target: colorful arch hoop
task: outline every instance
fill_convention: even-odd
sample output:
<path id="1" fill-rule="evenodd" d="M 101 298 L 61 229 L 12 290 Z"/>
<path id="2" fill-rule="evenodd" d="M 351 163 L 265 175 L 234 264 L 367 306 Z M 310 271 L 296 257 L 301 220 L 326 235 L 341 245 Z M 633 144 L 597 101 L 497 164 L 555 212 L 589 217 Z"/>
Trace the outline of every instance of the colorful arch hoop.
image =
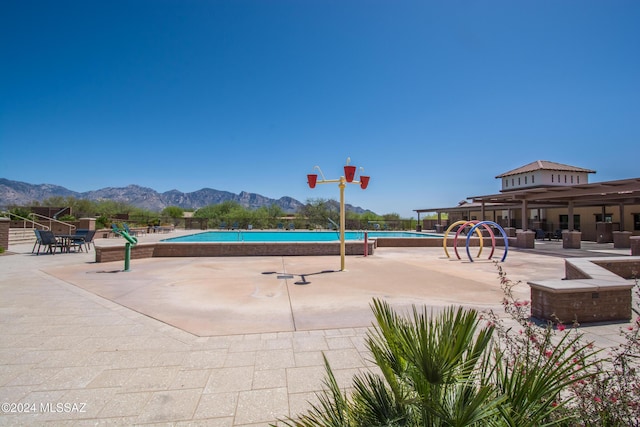
<path id="1" fill-rule="evenodd" d="M 507 256 L 508 252 L 508 238 L 505 231 L 501 226 L 494 222 L 490 221 L 481 221 L 473 226 L 467 236 L 466 243 L 466 249 L 469 260 L 473 263 L 473 259 L 471 256 L 469 249 L 469 239 L 473 231 L 477 229 L 478 226 L 487 224 L 486 228 L 490 225 L 496 227 L 500 231 L 502 236 L 504 240 L 504 244 L 505 250 L 502 258 L 500 262 L 504 262 Z M 493 241 L 493 247 L 495 250 L 495 241 Z M 491 257 L 488 258 L 491 259 Z"/>
<path id="2" fill-rule="evenodd" d="M 447 258 L 451 258 L 450 257 L 447 247 L 447 237 L 449 233 L 456 225 L 474 223 L 473 221 L 460 220 L 455 222 L 448 227 L 444 234 L 443 241 L 443 248 Z M 481 238 L 480 241 L 480 248 L 477 257 L 479 257 L 482 251 L 483 247 L 483 241 L 481 232 L 478 230 L 476 230 L 477 235 Z M 456 254 L 460 260 L 460 256 L 458 255 L 456 249 Z M 457 241 L 454 240 L 454 246 L 456 245 Z M 463 225 L 460 229 L 464 229 Z M 457 240 L 457 233 L 456 238 Z"/>
<path id="3" fill-rule="evenodd" d="M 458 229 L 454 239 L 454 248 L 457 258 L 461 259 L 457 249 L 457 240 L 459 235 L 462 231 L 468 225 L 480 225 L 480 221 L 476 220 L 471 220 L 473 221 L 469 221 Z M 489 234 L 491 238 L 492 246 L 491 253 L 489 254 L 488 259 L 491 259 L 495 250 L 495 236 L 493 232 L 489 226 L 485 224 L 482 224 Z M 479 257 L 482 251 L 483 241 L 484 240 L 482 234 L 477 231 L 479 231 L 476 227 L 476 231 L 478 235 L 481 249 L 478 253 L 477 257 Z M 474 229 L 473 226 L 468 235 L 471 235 Z"/>

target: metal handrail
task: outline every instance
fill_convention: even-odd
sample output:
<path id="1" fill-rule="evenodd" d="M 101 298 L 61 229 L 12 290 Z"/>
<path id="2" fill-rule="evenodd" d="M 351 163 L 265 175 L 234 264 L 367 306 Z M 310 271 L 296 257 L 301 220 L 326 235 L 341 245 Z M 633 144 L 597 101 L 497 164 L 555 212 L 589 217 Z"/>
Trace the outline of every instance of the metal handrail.
<path id="1" fill-rule="evenodd" d="M 51 223 L 51 222 L 55 222 L 63 225 L 66 226 L 70 227 L 70 229 L 75 229 L 77 228 L 75 225 L 67 223 L 68 222 L 61 221 L 54 218 L 46 217 L 46 216 L 35 213 L 32 213 L 30 214 L 36 217 L 43 218 L 47 220 Z"/>
<path id="2" fill-rule="evenodd" d="M 54 214 L 52 218 L 56 220 L 60 214 L 64 212 L 68 209 L 70 208 L 66 207 L 64 208 L 63 208 Z"/>
<path id="3" fill-rule="evenodd" d="M 9 219 L 11 216 L 19 218 L 24 221 L 27 221 L 31 223 L 35 226 L 36 225 L 46 230 L 50 230 L 50 227 L 47 226 L 43 224 L 41 224 L 37 222 L 32 219 L 23 217 L 19 215 L 9 212 L 3 212 L 4 215 L 9 215 Z M 28 227 L 24 227 L 22 228 L 26 228 Z"/>

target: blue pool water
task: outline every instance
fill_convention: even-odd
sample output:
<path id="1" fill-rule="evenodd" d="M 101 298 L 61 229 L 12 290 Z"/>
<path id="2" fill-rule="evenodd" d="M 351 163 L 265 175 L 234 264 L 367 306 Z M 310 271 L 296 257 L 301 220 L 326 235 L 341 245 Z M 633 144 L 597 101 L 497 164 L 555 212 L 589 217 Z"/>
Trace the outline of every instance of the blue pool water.
<path id="1" fill-rule="evenodd" d="M 336 231 L 210 231 L 186 236 L 164 239 L 165 242 L 249 242 L 308 242 L 331 241 L 339 241 L 339 233 Z M 432 235 L 424 233 L 410 232 L 368 231 L 368 238 L 371 239 L 387 237 L 398 238 L 440 238 L 443 236 Z M 345 240 L 364 240 L 364 231 L 345 231 Z"/>

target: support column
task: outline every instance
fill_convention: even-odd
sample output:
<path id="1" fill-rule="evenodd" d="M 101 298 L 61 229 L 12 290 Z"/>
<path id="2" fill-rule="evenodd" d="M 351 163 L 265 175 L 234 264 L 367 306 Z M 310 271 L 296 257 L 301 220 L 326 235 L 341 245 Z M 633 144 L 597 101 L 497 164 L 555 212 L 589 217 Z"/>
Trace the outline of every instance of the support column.
<path id="1" fill-rule="evenodd" d="M 528 230 L 528 224 L 527 205 L 527 201 L 523 199 L 522 204 L 522 216 L 521 214 L 522 220 L 522 230 L 524 231 Z"/>
<path id="2" fill-rule="evenodd" d="M 568 230 L 570 231 L 574 231 L 574 205 L 573 201 L 569 201 L 568 206 Z"/>
<path id="3" fill-rule="evenodd" d="M 625 231 L 625 223 L 624 208 L 624 204 L 622 203 L 621 202 L 619 206 L 620 222 L 620 231 Z"/>

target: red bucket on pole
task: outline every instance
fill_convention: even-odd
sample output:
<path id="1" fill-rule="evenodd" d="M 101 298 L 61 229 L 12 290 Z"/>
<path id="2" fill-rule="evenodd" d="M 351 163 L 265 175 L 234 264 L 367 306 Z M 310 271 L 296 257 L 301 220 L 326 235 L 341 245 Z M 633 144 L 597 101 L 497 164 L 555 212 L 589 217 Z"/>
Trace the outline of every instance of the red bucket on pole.
<path id="1" fill-rule="evenodd" d="M 317 174 L 308 174 L 307 176 L 308 180 L 308 184 L 311 189 L 315 188 L 317 181 Z"/>
<path id="2" fill-rule="evenodd" d="M 369 183 L 370 177 L 371 176 L 362 176 L 361 174 L 360 179 L 360 185 L 362 190 L 366 189 Z"/>
<path id="3" fill-rule="evenodd" d="M 351 182 L 354 180 L 356 171 L 356 166 L 352 166 L 346 165 L 344 168 L 345 178 L 347 182 Z"/>

